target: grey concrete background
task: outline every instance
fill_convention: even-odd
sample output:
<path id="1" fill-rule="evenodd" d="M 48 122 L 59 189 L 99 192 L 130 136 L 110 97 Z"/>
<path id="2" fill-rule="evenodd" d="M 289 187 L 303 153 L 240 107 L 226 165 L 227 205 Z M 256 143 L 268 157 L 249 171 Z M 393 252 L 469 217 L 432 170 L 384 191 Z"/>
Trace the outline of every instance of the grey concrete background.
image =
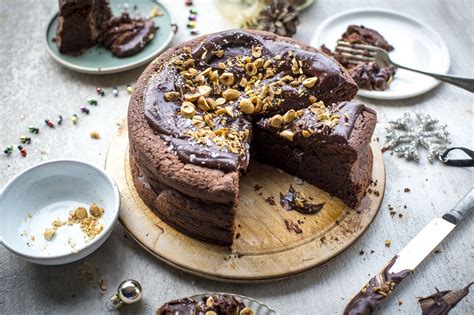
<path id="1" fill-rule="evenodd" d="M 408 162 L 386 153 L 387 187 L 383 205 L 373 224 L 354 246 L 325 266 L 287 280 L 262 284 L 233 284 L 210 281 L 178 271 L 163 264 L 140 248 L 118 223 L 110 238 L 99 250 L 85 260 L 93 266 L 98 277 L 106 280 L 109 288 L 105 295 L 88 284 L 81 275 L 82 262 L 56 267 L 38 266 L 21 260 L 0 246 L 0 314 L 43 314 L 96 314 L 105 312 L 103 306 L 122 279 L 131 278 L 139 280 L 143 286 L 145 297 L 141 304 L 122 308 L 121 313 L 151 313 L 165 301 L 205 291 L 222 291 L 239 293 L 261 299 L 283 314 L 340 314 L 347 300 L 430 220 L 448 210 L 474 183 L 473 170 L 446 167 L 437 162 L 431 165 L 424 159 L 418 164 Z M 41 132 L 28 147 L 28 157 L 23 158 L 16 152 L 10 157 L 0 156 L 0 187 L 22 169 L 44 160 L 59 158 L 79 158 L 103 167 L 108 146 L 119 119 L 125 116 L 129 96 L 125 91 L 125 85 L 136 80 L 143 68 L 108 76 L 83 75 L 63 68 L 48 56 L 43 46 L 43 38 L 47 22 L 57 9 L 56 1 L 18 1 L 0 0 L 0 145 L 15 144 L 30 124 L 42 126 Z M 371 1 L 317 0 L 315 5 L 303 13 L 297 38 L 308 42 L 316 27 L 328 16 L 347 9 L 363 7 L 381 7 L 393 9 L 411 15 L 435 28 L 446 41 L 451 53 L 452 63 L 450 73 L 473 77 L 474 13 L 473 2 L 469 0 Z M 381 310 L 380 314 L 419 314 L 416 297 L 430 295 L 437 288 L 441 290 L 459 288 L 474 280 L 474 218 L 470 215 L 441 246 L 442 252 L 433 256 L 420 267 L 410 280 L 403 284 Z M 453 144 L 474 147 L 473 132 L 474 107 L 472 94 L 443 83 L 431 92 L 416 98 L 394 102 L 363 100 L 377 109 L 380 118 L 376 133 L 382 140 L 389 119 L 400 117 L 406 111 L 424 110 L 448 125 Z M 214 7 L 214 1 L 196 0 L 202 33 L 236 27 L 220 16 Z M 92 108 L 89 116 L 80 115 L 78 126 L 72 126 L 68 118 L 83 104 L 86 97 L 95 95 L 95 86 L 101 86 L 109 90 L 116 85 L 120 87 L 120 96 L 99 98 L 99 106 Z M 173 43 L 174 45 L 190 37 L 186 28 L 187 9 L 182 1 L 164 1 L 175 15 L 181 28 Z M 472 293 L 455 308 L 452 314 L 474 314 L 474 295 Z M 54 119 L 59 113 L 65 117 L 65 124 L 53 131 L 43 127 L 44 118 Z M 390 218 L 388 204 L 403 214 L 403 218 Z M 90 130 L 100 131 L 101 139 L 97 141 L 89 138 Z M 393 240 L 390 249 L 383 246 L 386 239 Z M 410 187 L 411 193 L 402 192 L 405 187 Z"/>

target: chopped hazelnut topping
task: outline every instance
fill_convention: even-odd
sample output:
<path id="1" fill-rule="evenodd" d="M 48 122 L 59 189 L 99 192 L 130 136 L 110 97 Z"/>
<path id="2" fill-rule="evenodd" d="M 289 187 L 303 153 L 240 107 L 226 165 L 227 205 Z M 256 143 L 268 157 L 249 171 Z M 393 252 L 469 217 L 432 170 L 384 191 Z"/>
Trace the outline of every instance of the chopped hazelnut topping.
<path id="1" fill-rule="evenodd" d="M 240 109 L 243 113 L 247 114 L 251 114 L 254 112 L 255 108 L 255 107 L 250 100 L 246 99 L 245 99 L 241 101 L 240 102 Z"/>
<path id="2" fill-rule="evenodd" d="M 279 133 L 279 136 L 289 141 L 293 141 L 294 133 L 290 130 L 283 130 L 283 131 Z"/>
<path id="3" fill-rule="evenodd" d="M 247 63 L 245 66 L 245 70 L 248 75 L 252 76 L 256 74 L 257 74 L 258 69 L 257 68 L 255 64 L 253 63 Z"/>
<path id="4" fill-rule="evenodd" d="M 260 46 L 252 46 L 252 56 L 256 58 L 257 58 L 261 57 L 262 51 L 262 47 Z"/>
<path id="5" fill-rule="evenodd" d="M 204 85 L 197 87 L 197 92 L 202 96 L 207 97 L 209 96 L 212 90 L 211 87 Z"/>
<path id="6" fill-rule="evenodd" d="M 211 296 L 209 296 L 206 301 L 206 306 L 211 307 L 214 305 L 214 298 Z"/>
<path id="7" fill-rule="evenodd" d="M 194 116 L 195 112 L 195 106 L 193 103 L 185 101 L 186 102 L 183 102 L 180 109 L 181 113 L 181 115 L 187 118 L 190 118 Z"/>
<path id="8" fill-rule="evenodd" d="M 219 50 L 215 51 L 211 51 L 213 52 L 211 53 L 219 58 L 222 58 L 224 55 L 224 50 Z"/>
<path id="9" fill-rule="evenodd" d="M 239 314 L 240 315 L 254 315 L 254 313 L 252 309 L 248 307 L 246 307 L 240 311 Z"/>
<path id="10" fill-rule="evenodd" d="M 283 117 L 279 114 L 277 114 L 270 118 L 269 121 L 270 125 L 275 128 L 280 128 L 282 125 L 283 121 Z"/>
<path id="11" fill-rule="evenodd" d="M 303 86 L 307 88 L 313 88 L 316 83 L 318 79 L 317 77 L 310 77 L 312 78 L 308 78 L 303 81 Z"/>
<path id="12" fill-rule="evenodd" d="M 180 95 L 180 93 L 178 92 L 168 92 L 164 94 L 166 100 L 172 102 L 174 102 L 178 100 Z"/>
<path id="13" fill-rule="evenodd" d="M 222 94 L 226 101 L 230 101 L 238 99 L 240 95 L 240 92 L 238 90 L 232 89 L 226 89 Z"/>
<path id="14" fill-rule="evenodd" d="M 224 72 L 219 78 L 220 83 L 226 86 L 231 86 L 234 82 L 234 75 L 232 73 Z"/>
<path id="15" fill-rule="evenodd" d="M 217 313 L 213 311 L 206 311 L 205 315 L 217 315 Z"/>
<path id="16" fill-rule="evenodd" d="M 296 114 L 295 110 L 291 109 L 283 115 L 283 120 L 285 123 L 289 123 L 296 119 Z"/>

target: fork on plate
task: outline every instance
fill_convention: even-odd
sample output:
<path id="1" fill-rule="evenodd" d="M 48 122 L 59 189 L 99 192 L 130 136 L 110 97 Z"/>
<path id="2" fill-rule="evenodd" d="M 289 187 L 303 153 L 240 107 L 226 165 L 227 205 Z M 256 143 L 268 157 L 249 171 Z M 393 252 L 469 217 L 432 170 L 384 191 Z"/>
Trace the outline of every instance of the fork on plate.
<path id="1" fill-rule="evenodd" d="M 381 67 L 392 65 L 398 68 L 407 70 L 426 75 L 462 88 L 471 92 L 474 92 L 474 78 L 470 78 L 448 75 L 433 73 L 419 70 L 400 65 L 391 60 L 388 53 L 384 50 L 375 46 L 362 44 L 353 44 L 340 40 L 337 42 L 336 51 L 348 60 L 349 63 L 357 64 L 363 62 L 376 62 Z"/>

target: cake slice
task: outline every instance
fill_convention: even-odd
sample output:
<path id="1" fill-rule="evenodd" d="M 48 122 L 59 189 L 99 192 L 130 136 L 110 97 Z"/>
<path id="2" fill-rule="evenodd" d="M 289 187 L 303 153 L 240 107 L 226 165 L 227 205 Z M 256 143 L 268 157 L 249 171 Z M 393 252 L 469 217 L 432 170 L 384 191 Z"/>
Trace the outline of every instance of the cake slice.
<path id="1" fill-rule="evenodd" d="M 369 146 L 376 122 L 376 113 L 371 109 L 357 102 L 342 102 L 327 108 L 322 102 L 317 102 L 307 108 L 297 111 L 291 110 L 282 115 L 278 114 L 261 120 L 257 124 L 253 146 L 256 158 L 266 163 L 271 164 L 312 184 L 343 200 L 349 207 L 355 207 L 363 197 L 370 182 L 372 170 L 372 156 Z"/>
<path id="2" fill-rule="evenodd" d="M 188 298 L 173 300 L 166 303 L 157 310 L 156 315 L 201 315 L 209 315 L 213 314 L 220 315 L 251 315 L 255 314 L 252 309 L 245 306 L 245 304 L 239 301 L 232 296 L 227 294 L 214 294 L 216 295 L 205 296 L 200 300 L 196 300 Z"/>
<path id="3" fill-rule="evenodd" d="M 111 18 L 112 13 L 107 0 L 59 0 L 59 14 L 57 28 L 57 34 L 54 40 L 56 43 L 60 52 L 74 55 L 81 54 L 84 50 L 93 46 L 102 30 L 103 23 Z"/>

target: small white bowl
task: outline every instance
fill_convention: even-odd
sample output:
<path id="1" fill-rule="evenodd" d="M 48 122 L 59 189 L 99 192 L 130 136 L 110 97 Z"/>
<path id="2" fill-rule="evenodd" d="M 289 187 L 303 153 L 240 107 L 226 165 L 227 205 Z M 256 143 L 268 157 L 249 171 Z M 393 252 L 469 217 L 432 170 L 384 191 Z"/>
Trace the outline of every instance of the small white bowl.
<path id="1" fill-rule="evenodd" d="M 83 258 L 90 254 L 103 244 L 110 234 L 118 216 L 120 204 L 120 195 L 118 187 L 112 178 L 99 168 L 84 162 L 73 160 L 53 160 L 30 167 L 9 181 L 0 193 L 0 240 L 6 248 L 26 260 L 37 264 L 52 265 L 66 264 Z M 78 224 L 62 226 L 58 228 L 54 237 L 49 241 L 45 240 L 43 234 L 46 228 L 51 228 L 54 220 L 59 219 L 63 221 L 67 220 L 69 212 L 80 206 L 88 209 L 93 202 L 106 210 L 100 220 L 104 228 L 95 238 L 89 240 L 81 230 Z"/>

